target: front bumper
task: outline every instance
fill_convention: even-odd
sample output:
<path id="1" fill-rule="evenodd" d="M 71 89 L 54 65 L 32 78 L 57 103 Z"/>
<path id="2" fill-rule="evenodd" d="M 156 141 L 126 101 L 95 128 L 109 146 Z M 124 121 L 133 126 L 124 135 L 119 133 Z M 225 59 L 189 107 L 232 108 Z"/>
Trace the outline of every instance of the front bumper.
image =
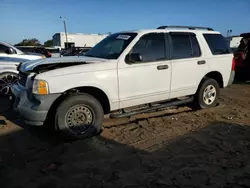
<path id="1" fill-rule="evenodd" d="M 26 89 L 20 85 L 15 85 L 11 88 L 13 95 L 14 93 L 14 98 L 13 109 L 18 112 L 23 119 L 26 124 L 31 125 L 39 126 L 43 125 L 45 121 L 47 118 L 48 112 L 50 108 L 54 102 L 60 95 L 60 94 L 39 95 L 33 95 L 31 91 Z"/>

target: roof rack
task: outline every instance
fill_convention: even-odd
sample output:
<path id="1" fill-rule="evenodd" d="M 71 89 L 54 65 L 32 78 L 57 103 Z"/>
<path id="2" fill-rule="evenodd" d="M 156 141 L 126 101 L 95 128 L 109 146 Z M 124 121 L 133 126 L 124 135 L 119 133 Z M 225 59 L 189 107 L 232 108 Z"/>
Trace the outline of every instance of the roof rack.
<path id="1" fill-rule="evenodd" d="M 189 26 L 161 26 L 156 29 L 159 29 L 174 28 L 185 28 L 191 30 L 200 29 L 204 29 L 202 30 L 206 29 L 204 30 L 215 31 L 211 28 L 207 27 L 203 27 Z"/>

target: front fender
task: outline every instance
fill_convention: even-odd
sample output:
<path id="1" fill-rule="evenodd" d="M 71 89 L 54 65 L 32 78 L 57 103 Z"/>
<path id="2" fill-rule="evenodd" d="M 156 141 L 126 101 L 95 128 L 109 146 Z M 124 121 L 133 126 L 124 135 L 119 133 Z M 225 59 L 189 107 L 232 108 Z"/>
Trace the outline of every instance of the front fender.
<path id="1" fill-rule="evenodd" d="M 112 89 L 108 86 L 104 87 L 106 86 L 99 84 L 101 83 L 88 82 L 83 83 L 85 84 L 73 84 L 70 86 L 68 85 L 62 89 L 64 93 L 65 92 L 71 89 L 83 87 L 92 87 L 102 90 L 107 96 L 111 102 L 117 102 L 118 100 L 118 90 L 117 86 L 116 89 L 112 88 Z"/>
<path id="2" fill-rule="evenodd" d="M 53 76 L 53 71 L 42 74 L 36 76 L 35 79 L 39 79 L 47 81 L 49 86 L 49 92 L 52 93 L 62 93 L 71 89 L 83 87 L 94 87 L 103 91 L 107 96 L 110 102 L 111 103 L 119 104 L 118 85 L 117 70 L 112 67 L 112 69 L 96 71 L 82 72 L 77 73 L 73 74 L 67 74 L 60 76 Z M 68 71 L 72 70 L 69 67 Z M 113 109 L 117 107 L 112 108 L 112 104 L 111 105 L 112 110 Z"/>
<path id="3" fill-rule="evenodd" d="M 17 69 L 11 68 L 0 68 L 0 74 L 9 73 L 13 73 L 18 74 L 18 73 Z"/>

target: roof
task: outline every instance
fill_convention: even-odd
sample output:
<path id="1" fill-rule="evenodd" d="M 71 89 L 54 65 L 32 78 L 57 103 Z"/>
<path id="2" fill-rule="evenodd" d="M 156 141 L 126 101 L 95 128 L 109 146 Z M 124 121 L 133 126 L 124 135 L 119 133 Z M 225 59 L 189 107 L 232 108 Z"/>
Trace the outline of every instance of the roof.
<path id="1" fill-rule="evenodd" d="M 125 31 L 124 31 L 120 33 L 129 32 L 142 33 L 159 32 L 182 32 L 199 33 L 214 33 L 218 34 L 220 32 L 215 31 L 211 28 L 209 27 L 191 26 L 177 26 L 168 25 L 164 26 L 161 26 L 156 29 L 139 30 Z"/>
<path id="2" fill-rule="evenodd" d="M 146 29 L 144 30 L 137 30 L 127 31 L 117 32 L 120 33 L 130 33 L 128 32 L 132 33 L 130 32 L 135 33 L 139 33 L 144 34 L 146 33 L 157 32 L 155 33 L 160 32 L 167 32 L 165 33 L 172 32 L 183 32 L 198 33 L 212 33 L 216 34 L 221 33 L 217 31 L 201 30 L 197 30 L 181 29 Z"/>

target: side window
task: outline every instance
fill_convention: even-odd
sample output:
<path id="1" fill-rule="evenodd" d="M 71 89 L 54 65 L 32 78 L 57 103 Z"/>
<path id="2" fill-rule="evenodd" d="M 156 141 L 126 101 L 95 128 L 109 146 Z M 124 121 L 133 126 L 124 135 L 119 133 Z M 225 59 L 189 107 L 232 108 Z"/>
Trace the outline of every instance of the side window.
<path id="1" fill-rule="evenodd" d="M 192 55 L 192 57 L 200 57 L 201 56 L 201 52 L 199 44 L 195 35 L 190 35 L 190 38 L 193 52 Z"/>
<path id="2" fill-rule="evenodd" d="M 213 55 L 227 54 L 231 53 L 231 50 L 228 44 L 224 38 L 221 34 L 203 34 L 204 37 Z"/>
<path id="3" fill-rule="evenodd" d="M 142 59 L 141 63 L 142 62 L 150 62 L 155 61 L 162 60 L 166 59 L 166 51 L 165 34 L 163 33 L 152 33 L 142 36 L 132 49 L 130 53 L 138 53 L 141 55 Z"/>
<path id="4" fill-rule="evenodd" d="M 4 45 L 0 44 L 0 53 L 6 53 L 6 52 L 8 49 L 9 48 Z"/>
<path id="5" fill-rule="evenodd" d="M 191 58 L 192 56 L 192 48 L 190 38 L 188 34 L 171 34 L 172 44 L 172 51 L 171 55 L 172 59 L 178 59 L 187 58 Z"/>

